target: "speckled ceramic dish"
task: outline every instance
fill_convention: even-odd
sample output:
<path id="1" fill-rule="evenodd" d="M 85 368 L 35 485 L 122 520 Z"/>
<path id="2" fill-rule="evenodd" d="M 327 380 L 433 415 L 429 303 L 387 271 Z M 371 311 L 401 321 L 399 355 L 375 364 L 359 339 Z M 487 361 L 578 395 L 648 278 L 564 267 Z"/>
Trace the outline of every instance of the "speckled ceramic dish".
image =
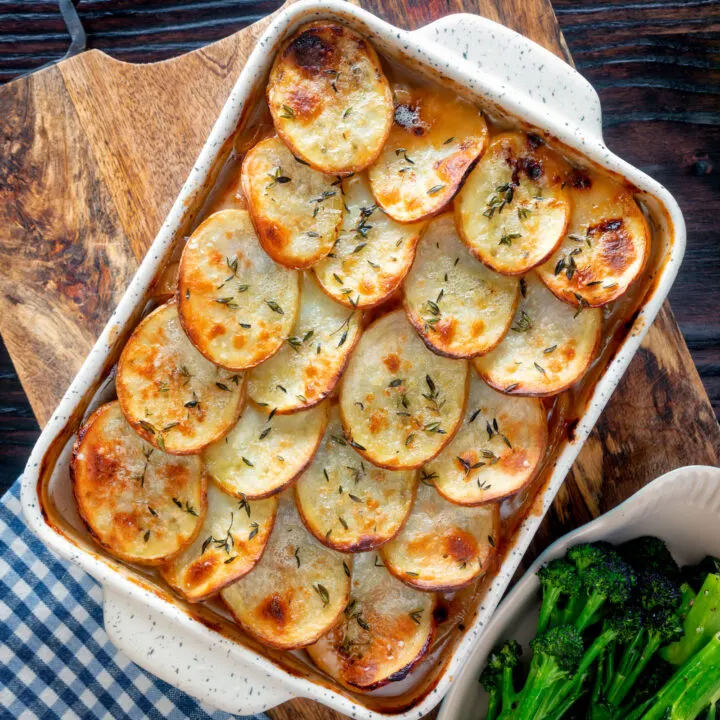
<path id="1" fill-rule="evenodd" d="M 667 295 L 684 253 L 685 229 L 679 208 L 666 189 L 610 153 L 602 140 L 599 99 L 591 87 L 562 60 L 506 28 L 474 15 L 452 15 L 411 33 L 402 31 L 341 0 L 304 0 L 285 9 L 267 29 L 251 55 L 189 177 L 131 285 L 35 447 L 23 478 L 22 501 L 28 524 L 51 549 L 85 569 L 104 586 L 106 628 L 113 642 L 138 664 L 198 698 L 230 713 L 247 714 L 272 707 L 294 697 L 312 698 L 354 718 L 421 718 L 442 699 L 487 625 L 522 556 L 581 447 Z M 112 369 L 125 342 L 145 310 L 151 288 L 176 247 L 192 229 L 208 195 L 232 149 L 235 134 L 252 122 L 277 46 L 302 24 L 325 17 L 339 20 L 367 37 L 386 61 L 428 75 L 481 104 L 488 114 L 503 117 L 516 126 L 541 133 L 568 157 L 602 169 L 632 184 L 653 231 L 653 253 L 625 316 L 592 371 L 584 394 L 576 400 L 575 413 L 561 424 L 567 431 L 554 445 L 542 478 L 544 485 L 517 528 L 495 576 L 485 584 L 477 609 L 405 679 L 368 694 L 349 692 L 316 669 L 302 653 L 282 653 L 267 649 L 241 633 L 219 606 L 203 604 L 190 606 L 177 599 L 148 571 L 119 564 L 90 541 L 76 513 L 67 473 L 73 438 L 85 414 L 112 395 Z"/>

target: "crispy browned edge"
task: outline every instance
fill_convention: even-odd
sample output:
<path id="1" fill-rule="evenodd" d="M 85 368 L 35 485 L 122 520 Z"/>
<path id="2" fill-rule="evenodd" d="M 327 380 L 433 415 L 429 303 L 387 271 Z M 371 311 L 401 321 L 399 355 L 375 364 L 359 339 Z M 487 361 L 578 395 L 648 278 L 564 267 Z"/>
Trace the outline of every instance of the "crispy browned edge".
<path id="1" fill-rule="evenodd" d="M 264 493 L 252 495 L 247 493 L 237 492 L 231 491 L 208 470 L 206 469 L 208 475 L 223 492 L 238 499 L 257 500 L 265 499 L 278 494 L 292 485 L 309 466 L 313 460 L 322 440 L 329 421 L 330 409 L 330 405 L 328 405 L 322 425 L 321 429 L 314 447 L 308 458 L 298 471 L 282 484 Z"/>
<path id="2" fill-rule="evenodd" d="M 173 582 L 169 579 L 167 568 L 167 561 L 159 568 L 159 572 L 167 584 L 174 590 L 191 603 L 197 603 L 206 600 L 220 592 L 224 588 L 240 579 L 254 569 L 263 556 L 275 524 L 277 513 L 278 504 L 276 500 L 275 506 L 266 539 L 259 554 L 251 565 L 241 571 L 236 571 L 228 577 L 225 581 L 214 586 L 212 591 L 200 594 L 196 593 L 189 593 L 184 590 L 177 584 Z"/>
<path id="3" fill-rule="evenodd" d="M 624 295 L 632 284 L 641 276 L 645 269 L 649 258 L 652 239 L 649 226 L 644 214 L 640 209 L 630 189 L 623 185 L 623 189 L 629 191 L 633 203 L 637 206 L 643 226 L 643 244 L 642 248 L 643 258 L 636 273 L 625 280 L 623 284 L 619 283 L 604 299 L 591 301 L 580 291 L 567 288 L 564 293 L 546 281 L 542 273 L 536 272 L 537 276 L 550 291 L 560 300 L 576 307 L 580 307 L 580 302 L 574 293 L 578 292 L 588 306 L 592 308 L 602 307 Z"/>
<path id="4" fill-rule="evenodd" d="M 398 526 L 390 535 L 377 533 L 373 535 L 363 535 L 355 542 L 346 542 L 340 543 L 332 541 L 325 535 L 317 533 L 305 516 L 302 505 L 298 498 L 297 483 L 294 488 L 295 504 L 301 519 L 307 530 L 322 544 L 331 549 L 350 554 L 370 551 L 378 548 L 395 537 L 401 531 L 408 519 L 415 501 L 419 481 L 416 471 L 405 471 L 414 473 L 412 492 L 412 496 L 404 516 Z"/>
<path id="5" fill-rule="evenodd" d="M 167 562 L 178 555 L 194 541 L 199 533 L 205 518 L 208 506 L 207 499 L 207 475 L 201 462 L 201 510 L 196 523 L 196 529 L 189 539 L 172 554 L 149 560 L 132 556 L 119 552 L 99 537 L 85 514 L 83 505 L 77 491 L 76 472 L 77 457 L 84 438 L 94 424 L 116 401 L 110 401 L 97 408 L 81 427 L 74 442 L 69 467 L 69 472 L 73 494 L 80 518 L 94 541 L 116 558 L 131 563 L 147 566 L 157 566 Z"/>
<path id="6" fill-rule="evenodd" d="M 138 421 L 132 418 L 123 401 L 125 394 L 122 378 L 124 361 L 126 350 L 135 337 L 154 314 L 158 313 L 176 302 L 174 300 L 160 306 L 144 317 L 136 327 L 123 348 L 118 364 L 115 384 L 117 396 L 123 415 L 134 431 L 147 442 L 156 448 L 162 450 L 154 438 L 148 431 L 144 430 Z M 217 432 L 211 439 L 204 443 L 185 450 L 171 452 L 167 450 L 162 451 L 172 455 L 195 455 L 209 445 L 225 436 L 238 420 L 245 406 L 247 395 L 247 374 L 244 374 L 240 392 L 240 400 L 234 417 L 228 425 Z"/>
<path id="7" fill-rule="evenodd" d="M 344 594 L 344 600 L 335 616 L 326 625 L 321 631 L 317 632 L 314 636 L 299 643 L 281 643 L 271 639 L 255 631 L 253 627 L 243 622 L 235 613 L 233 609 L 221 594 L 220 598 L 224 605 L 228 610 L 233 618 L 244 631 L 259 641 L 273 648 L 281 650 L 291 650 L 306 647 L 314 643 L 329 631 L 338 621 L 340 617 L 344 612 L 346 606 L 350 595 L 351 583 L 351 577 L 346 576 L 346 591 Z"/>
<path id="8" fill-rule="evenodd" d="M 461 502 L 451 498 L 446 494 L 435 484 L 436 491 L 449 502 L 460 506 L 471 507 L 477 507 L 486 504 L 500 501 L 508 497 L 515 495 L 531 484 L 536 475 L 538 470 L 544 459 L 547 447 L 549 435 L 546 414 L 540 398 L 534 397 L 527 398 L 534 400 L 540 405 L 543 417 L 545 421 L 542 425 L 538 456 L 537 461 L 527 475 L 524 481 L 513 489 L 505 493 L 498 492 L 491 494 L 479 501 L 475 502 Z"/>
<path id="9" fill-rule="evenodd" d="M 485 129 L 482 138 L 484 142 L 477 152 L 472 156 L 466 168 L 456 181 L 452 182 L 438 198 L 434 205 L 430 205 L 430 209 L 423 213 L 418 214 L 406 213 L 401 216 L 390 211 L 372 189 L 372 184 L 368 176 L 368 180 L 373 196 L 380 207 L 389 217 L 400 223 L 409 223 L 429 219 L 441 214 L 449 204 L 453 202 L 455 196 L 463 183 L 487 149 L 490 139 L 490 134 L 483 116 L 482 118 Z"/>
<path id="10" fill-rule="evenodd" d="M 390 683 L 403 680 L 426 655 L 430 647 L 436 631 L 436 622 L 434 616 L 434 612 L 437 605 L 437 595 L 434 593 L 426 593 L 432 597 L 432 604 L 430 609 L 431 619 L 429 630 L 425 642 L 416 655 L 408 664 L 388 676 L 367 685 L 363 685 L 352 683 L 339 676 L 331 674 L 328 670 L 316 663 L 311 652 L 309 654 L 314 664 L 324 672 L 346 688 L 362 692 L 369 692 L 385 686 Z"/>
<path id="11" fill-rule="evenodd" d="M 454 208 L 456 229 L 460 238 L 474 257 L 498 274 L 513 276 L 523 275 L 538 267 L 547 261 L 560 245 L 567 231 L 569 225 L 571 213 L 571 199 L 566 191 L 565 212 L 565 218 L 563 228 L 553 246 L 542 258 L 530 265 L 526 265 L 519 269 L 510 270 L 498 268 L 490 258 L 482 256 L 473 246 L 466 236 L 463 225 L 459 217 L 459 209 L 457 204 Z M 494 141 L 506 134 L 522 134 L 527 137 L 528 133 L 523 130 L 500 133 L 494 137 Z M 560 162 L 567 163 L 565 159 L 555 150 L 542 142 L 548 151 L 556 155 Z"/>
<path id="12" fill-rule="evenodd" d="M 285 338 L 281 337 L 275 348 L 268 354 L 257 359 L 252 363 L 241 366 L 231 366 L 220 363 L 209 354 L 196 335 L 191 320 L 185 317 L 185 307 L 187 298 L 184 280 L 184 268 L 188 243 L 183 249 L 178 269 L 177 289 L 173 302 L 177 302 L 179 319 L 183 330 L 194 347 L 209 361 L 220 368 L 238 372 L 250 369 L 260 364 L 279 351 L 283 344 Z M 296 272 L 296 281 L 298 288 L 297 296 L 293 316 L 293 323 L 297 316 L 300 302 L 300 277 Z M 196 228 L 193 235 L 217 214 L 213 213 Z"/>
<path id="13" fill-rule="evenodd" d="M 379 553 L 387 569 L 392 575 L 405 584 L 418 590 L 429 592 L 448 592 L 458 590 L 465 587 L 484 575 L 492 569 L 497 556 L 497 547 L 499 543 L 500 519 L 499 503 L 492 503 L 494 508 L 493 517 L 493 541 L 490 545 L 492 550 L 486 563 L 481 567 L 469 578 L 456 583 L 438 584 L 415 579 L 403 573 L 390 564 L 381 546 Z"/>
<path id="14" fill-rule="evenodd" d="M 279 264 L 291 269 L 300 270 L 308 269 L 332 251 L 333 243 L 326 252 L 317 253 L 305 262 L 299 262 L 275 250 L 273 246 L 267 239 L 267 229 L 269 222 L 263 213 L 257 212 L 250 176 L 247 166 L 249 160 L 260 145 L 270 140 L 279 139 L 284 142 L 278 135 L 262 139 L 249 150 L 243 159 L 241 166 L 241 186 L 247 202 L 249 215 L 259 241 L 263 249 L 270 258 Z M 333 235 L 334 240 L 336 240 L 343 221 L 342 211 L 338 216 Z"/>
<path id="15" fill-rule="evenodd" d="M 299 157 L 311 167 L 327 174 L 340 175 L 348 174 L 362 171 L 374 163 L 380 155 L 392 127 L 394 108 L 389 82 L 385 76 L 377 53 L 371 44 L 365 39 L 366 47 L 370 60 L 385 79 L 386 97 L 388 108 L 386 120 L 386 128 L 382 141 L 378 145 L 376 153 L 365 163 L 336 168 L 322 167 L 312 162 L 303 154 L 276 124 L 275 128 L 277 133 L 295 156 Z M 274 122 L 275 118 L 269 98 L 269 90 L 274 81 L 277 68 L 282 61 L 287 48 L 297 37 L 310 30 L 327 28 L 332 27 L 341 28 L 342 32 L 357 37 L 361 36 L 343 24 L 336 21 L 317 21 L 308 23 L 302 26 L 288 39 L 281 46 L 276 53 L 266 87 L 266 101 Z"/>
<path id="16" fill-rule="evenodd" d="M 559 394 L 570 387 L 581 379 L 585 374 L 596 357 L 602 340 L 604 322 L 602 316 L 598 327 L 593 348 L 587 355 L 587 361 L 585 365 L 577 375 L 560 387 L 549 390 L 539 390 L 536 385 L 521 382 L 515 383 L 511 390 L 507 388 L 512 386 L 501 387 L 490 378 L 487 374 L 483 372 L 473 363 L 473 367 L 480 377 L 492 388 L 507 395 L 513 395 L 533 397 L 551 397 Z"/>
<path id="17" fill-rule="evenodd" d="M 341 378 L 344 372 L 350 357 L 356 345 L 363 333 L 362 322 L 362 316 L 358 317 L 357 331 L 355 337 L 349 345 L 342 362 L 334 376 L 330 378 L 328 385 L 322 395 L 318 398 L 305 404 L 297 405 L 276 410 L 276 415 L 290 415 L 313 408 L 330 397 Z M 249 401 L 256 407 L 259 407 L 256 401 L 248 396 Z"/>

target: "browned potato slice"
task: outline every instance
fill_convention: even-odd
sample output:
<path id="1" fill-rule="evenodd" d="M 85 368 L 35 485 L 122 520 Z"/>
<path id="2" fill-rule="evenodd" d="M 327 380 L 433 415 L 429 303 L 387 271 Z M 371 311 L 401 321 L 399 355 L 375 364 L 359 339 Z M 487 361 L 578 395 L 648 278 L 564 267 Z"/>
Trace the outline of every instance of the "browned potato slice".
<path id="1" fill-rule="evenodd" d="M 262 555 L 272 529 L 277 508 L 277 498 L 272 498 L 250 502 L 238 499 L 222 491 L 211 482 L 208 486 L 208 508 L 202 528 L 192 544 L 161 568 L 161 573 L 168 584 L 193 603 L 204 600 L 251 571 Z"/>
<path id="2" fill-rule="evenodd" d="M 297 512 L 291 491 L 285 491 L 280 498 L 275 526 L 263 556 L 253 572 L 223 590 L 221 595 L 233 615 L 245 631 L 267 644 L 282 649 L 299 648 L 313 643 L 336 623 L 347 603 L 350 589 L 351 563 L 343 555 L 320 544 L 304 527 Z"/>
<path id="3" fill-rule="evenodd" d="M 344 552 L 355 552 L 373 549 L 393 537 L 400 529 L 410 511 L 417 485 L 416 471 L 391 471 L 377 467 L 360 457 L 345 440 L 339 410 L 335 405 L 322 443 L 311 465 L 300 477 L 295 487 L 297 507 L 307 528 L 325 545 Z"/>
<path id="4" fill-rule="evenodd" d="M 263 250 L 259 243 L 247 212 L 240 210 L 224 210 L 210 216 L 196 229 L 186 245 L 181 259 L 178 281 L 179 313 L 186 333 L 198 350 L 215 364 L 234 370 L 253 367 L 272 355 L 280 348 L 295 321 L 299 297 L 299 278 L 297 273 L 276 264 Z"/>
<path id="5" fill-rule="evenodd" d="M 364 333 L 348 365 L 340 392 L 340 407 L 344 426 L 354 448 L 376 465 L 392 469 L 410 469 L 419 467 L 436 455 L 450 440 L 461 423 L 466 400 L 468 369 L 466 361 L 442 357 L 428 350 L 400 309 L 377 319 Z"/>
<path id="6" fill-rule="evenodd" d="M 126 561 L 149 565 L 157 565 L 174 556 L 193 540 L 201 527 L 206 510 L 206 483 L 199 458 L 168 455 L 146 444 L 128 425 L 117 401 L 100 407 L 89 419 L 80 431 L 74 446 L 71 467 L 72 484 L 79 512 L 94 538 L 112 554 Z"/>
<path id="7" fill-rule="evenodd" d="M 541 282 L 534 273 L 523 279 L 524 295 L 521 299 L 509 332 L 498 346 L 488 354 L 473 360 L 476 369 L 483 379 L 495 388 L 504 392 L 525 395 L 547 396 L 556 394 L 570 386 L 583 375 L 596 355 L 602 333 L 602 310 L 590 308 L 575 308 L 558 300 Z"/>
<path id="8" fill-rule="evenodd" d="M 378 208 L 370 191 L 365 173 L 344 179 L 342 185 L 346 210 L 342 229 L 332 252 L 313 267 L 315 273 L 324 290 L 335 300 L 349 307 L 365 308 L 374 306 L 384 301 L 398 288 L 413 262 L 417 242 L 425 226 L 425 222 L 399 224 Z"/>
<path id="9" fill-rule="evenodd" d="M 487 571 L 495 554 L 495 549 L 499 536 L 499 504 L 492 503 L 474 507 L 461 506 L 447 501 L 430 485 L 420 483 L 415 504 L 406 524 L 398 535 L 379 550 L 389 571 L 403 582 L 422 590 L 452 590 L 466 585 Z"/>
<path id="10" fill-rule="evenodd" d="M 320 21 L 302 27 L 279 51 L 270 74 L 267 90 L 267 100 L 277 132 L 295 155 L 306 161 L 313 167 L 327 173 L 357 172 L 371 164 L 379 154 L 390 130 L 393 114 L 392 93 L 375 51 L 365 39 L 339 23 Z"/>
<path id="11" fill-rule="evenodd" d="M 221 437 L 234 425 L 244 406 L 246 393 L 246 377 L 217 367 L 200 354 L 188 339 L 181 326 L 175 301 L 156 309 L 139 324 L 126 344 L 119 362 L 116 383 L 117 394 L 125 417 L 139 435 L 159 449 L 172 454 L 194 454 Z"/>
<path id="12" fill-rule="evenodd" d="M 327 423 L 329 407 L 326 403 L 322 403 L 307 411 L 288 415 L 274 415 L 270 417 L 268 413 L 249 404 L 235 426 L 226 436 L 203 451 L 203 459 L 207 471 L 220 487 L 235 497 L 252 499 L 266 497 L 276 493 L 288 486 L 311 461 L 322 438 Z"/>
<path id="13" fill-rule="evenodd" d="M 372 191 L 379 205 L 392 217 L 401 222 L 410 222 L 436 214 L 450 202 L 471 166 L 484 151 L 488 142 L 487 128 L 482 112 L 450 91 L 438 86 L 414 88 L 403 83 L 393 86 L 395 105 L 393 126 L 380 156 L 368 171 Z"/>
<path id="14" fill-rule="evenodd" d="M 471 378 L 469 398 L 463 425 L 448 446 L 422 469 L 423 479 L 427 482 L 433 482 L 438 492 L 452 502 L 463 505 L 476 505 L 500 499 L 516 493 L 531 481 L 544 454 L 547 442 L 547 422 L 544 406 L 538 398 L 513 397 L 494 391 L 474 373 Z"/>
<path id="15" fill-rule="evenodd" d="M 461 236 L 472 252 L 489 267 L 501 273 L 515 275 L 524 273 L 545 261 L 557 247 L 565 233 L 570 215 L 570 201 L 563 185 L 567 170 L 566 162 L 535 137 L 521 132 L 508 132 L 495 137 L 484 155 L 468 177 L 455 202 L 457 225 Z"/>
<path id="16" fill-rule="evenodd" d="M 254 369 L 250 375 L 248 391 L 253 402 L 282 414 L 291 413 L 314 406 L 330 395 L 338 381 L 361 332 L 361 315 L 336 303 L 322 291 L 311 272 L 303 275 L 300 310 L 291 334 L 285 340 L 285 346 L 273 357 Z"/>
<path id="17" fill-rule="evenodd" d="M 318 667 L 347 687 L 371 690 L 404 678 L 425 655 L 429 647 L 434 628 L 433 612 L 436 595 L 411 588 L 391 576 L 373 552 L 357 554 L 354 558 L 350 601 L 340 622 L 315 644 L 308 647 L 307 652 Z"/>
<path id="18" fill-rule="evenodd" d="M 577 306 L 582 302 L 594 307 L 603 305 L 621 296 L 642 271 L 648 255 L 651 239 L 648 225 L 630 190 L 615 181 L 597 173 L 577 170 L 571 175 L 567 186 L 573 203 L 573 210 L 567 234 L 559 248 L 547 262 L 538 269 L 539 276 L 556 296 Z"/>
<path id="19" fill-rule="evenodd" d="M 419 244 L 415 261 L 404 283 L 405 308 L 409 319 L 432 350 L 449 357 L 469 357 L 487 352 L 497 345 L 508 331 L 520 294 L 518 279 L 498 274 L 488 268 L 474 257 L 459 239 L 452 214 L 445 214 L 432 221 Z"/>
<path id="20" fill-rule="evenodd" d="M 297 160 L 283 142 L 277 136 L 259 142 L 245 157 L 242 167 L 242 185 L 248 201 L 248 208 L 261 245 L 276 262 L 288 267 L 301 269 L 308 267 L 329 253 L 336 239 L 343 215 L 342 197 L 338 181 L 333 176 L 322 173 Z"/>

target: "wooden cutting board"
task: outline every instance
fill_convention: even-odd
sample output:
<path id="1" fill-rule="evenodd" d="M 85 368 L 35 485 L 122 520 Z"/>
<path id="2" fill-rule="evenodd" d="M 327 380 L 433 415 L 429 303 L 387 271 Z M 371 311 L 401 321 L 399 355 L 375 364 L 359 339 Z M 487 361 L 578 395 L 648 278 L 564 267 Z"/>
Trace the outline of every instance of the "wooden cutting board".
<path id="1" fill-rule="evenodd" d="M 0 123 L 3 144 L 0 171 L 0 330 L 40 424 L 44 425 L 93 344 L 159 228 L 257 38 L 269 21 L 265 19 L 219 42 L 172 60 L 144 66 L 121 63 L 93 50 L 0 88 Z M 576 463 L 531 549 L 532 557 L 556 537 L 616 505 L 659 474 L 688 463 L 720 465 L 720 429 L 682 337 L 666 303 Z M 361 5 L 395 24 L 412 29 L 451 12 L 475 12 L 506 24 L 571 62 L 549 0 L 362 0 Z M 335 718 L 339 715 L 307 700 L 296 700 L 269 713 L 276 718 Z"/>

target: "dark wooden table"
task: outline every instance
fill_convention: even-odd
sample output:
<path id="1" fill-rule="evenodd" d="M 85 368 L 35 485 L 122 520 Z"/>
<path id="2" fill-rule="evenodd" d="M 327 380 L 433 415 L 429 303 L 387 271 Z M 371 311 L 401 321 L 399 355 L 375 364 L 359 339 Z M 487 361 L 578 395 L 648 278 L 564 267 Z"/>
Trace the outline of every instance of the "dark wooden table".
<path id="1" fill-rule="evenodd" d="M 578 69 L 590 80 L 600 94 L 604 111 L 605 138 L 613 150 L 660 181 L 676 196 L 684 212 L 688 230 L 688 248 L 685 261 L 669 299 L 714 407 L 720 418 L 720 221 L 720 44 L 720 0 L 554 0 L 555 11 Z M 280 6 L 280 0 L 79 0 L 76 4 L 90 45 L 128 62 L 148 62 L 172 57 L 226 36 Z M 62 56 L 70 43 L 56 1 L 0 0 L 0 84 Z M 39 430 L 4 347 L 0 340 L 0 495 L 13 481 L 23 467 Z"/>

